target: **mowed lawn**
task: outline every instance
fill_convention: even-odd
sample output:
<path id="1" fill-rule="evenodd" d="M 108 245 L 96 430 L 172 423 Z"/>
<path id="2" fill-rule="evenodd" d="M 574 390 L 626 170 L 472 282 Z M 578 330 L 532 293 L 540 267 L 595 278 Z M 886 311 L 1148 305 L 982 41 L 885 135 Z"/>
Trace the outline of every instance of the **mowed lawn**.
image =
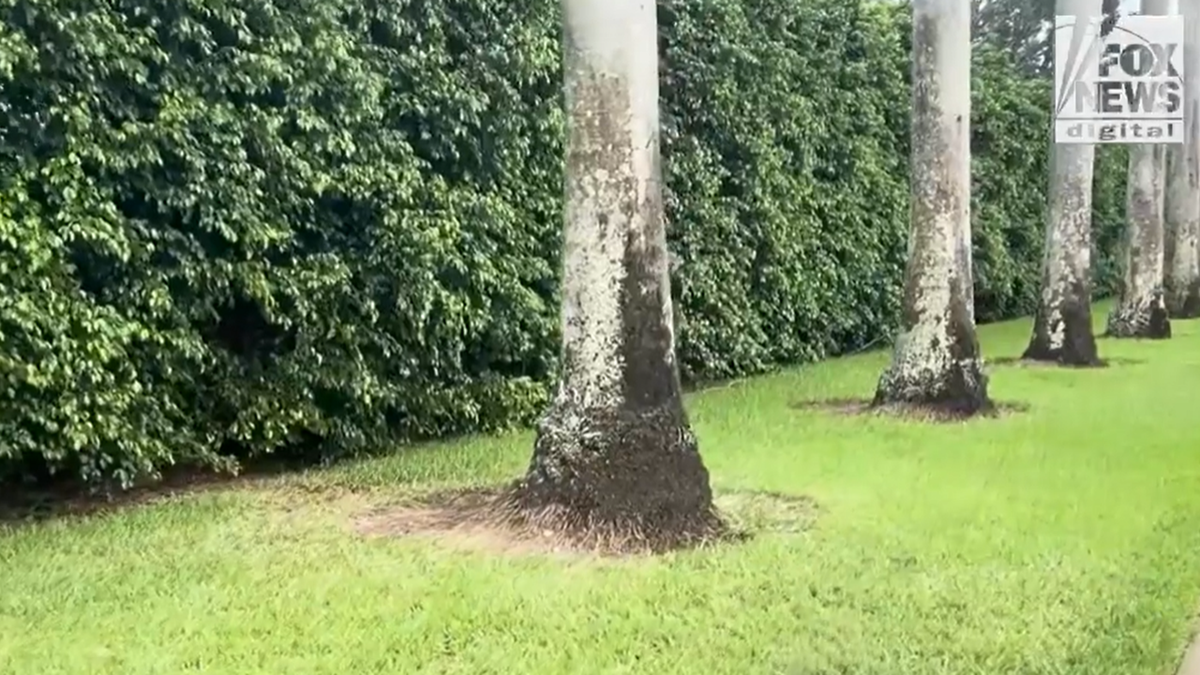
<path id="1" fill-rule="evenodd" d="M 1177 339 L 1160 343 L 1101 341 L 1103 355 L 1136 361 L 1093 372 L 994 366 L 991 389 L 996 400 L 1027 402 L 1028 413 L 942 426 L 792 409 L 795 400 L 869 395 L 888 355 L 880 351 L 693 394 L 688 403 L 715 486 L 723 498 L 753 490 L 811 496 L 820 508 L 806 530 L 765 532 L 745 543 L 660 557 L 613 560 L 496 552 L 422 538 L 364 538 L 350 527 L 355 515 L 392 495 L 434 487 L 496 482 L 523 470 L 530 450 L 529 432 L 398 452 L 395 456 L 231 490 L 200 493 L 106 515 L 0 529 L 0 673 L 18 675 L 231 673 L 240 675 L 373 674 L 546 675 L 564 673 L 872 675 L 1004 674 L 1165 675 L 1174 671 L 1200 598 L 1200 330 L 1195 322 L 1176 322 Z M 1017 356 L 1027 339 L 1028 320 L 983 327 L 984 352 L 990 357 Z"/>

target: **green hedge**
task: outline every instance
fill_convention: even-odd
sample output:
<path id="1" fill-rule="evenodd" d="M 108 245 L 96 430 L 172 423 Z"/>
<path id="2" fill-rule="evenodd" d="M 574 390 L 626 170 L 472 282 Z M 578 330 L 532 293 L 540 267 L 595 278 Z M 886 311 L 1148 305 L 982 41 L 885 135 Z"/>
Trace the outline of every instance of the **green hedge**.
<path id="1" fill-rule="evenodd" d="M 131 480 L 177 462 L 220 464 L 271 452 L 337 454 L 399 441 L 526 424 L 542 408 L 556 365 L 562 129 L 557 3 L 546 0 L 241 0 L 235 4 L 208 0 L 7 0 L 0 10 L 0 472 L 34 478 L 65 471 L 91 482 Z M 747 375 L 886 340 L 897 316 L 907 223 L 908 20 L 903 7 L 838 0 L 667 0 L 661 3 L 664 137 L 671 244 L 682 262 L 675 276 L 682 362 L 688 381 Z M 1000 54 L 975 56 L 977 314 L 990 320 L 1031 311 L 1035 296 L 1046 177 L 1048 82 L 1023 79 Z M 1110 274 L 1109 251 L 1123 196 L 1121 159 L 1107 152 L 1098 179 L 1099 269 Z"/>

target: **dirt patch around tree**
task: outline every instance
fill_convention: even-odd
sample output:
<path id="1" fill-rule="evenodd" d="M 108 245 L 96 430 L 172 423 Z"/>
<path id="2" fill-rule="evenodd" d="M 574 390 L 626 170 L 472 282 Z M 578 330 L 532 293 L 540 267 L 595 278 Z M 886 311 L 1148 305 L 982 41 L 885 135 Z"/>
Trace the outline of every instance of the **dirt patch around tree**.
<path id="1" fill-rule="evenodd" d="M 581 557 L 618 558 L 639 557 L 661 552 L 642 537 L 609 536 L 597 538 L 584 531 L 559 528 L 551 529 L 539 527 L 539 518 L 515 520 L 508 515 L 508 491 L 503 486 L 437 492 L 371 508 L 352 519 L 352 528 L 364 537 L 419 538 L 456 548 L 493 553 L 577 558 Z M 693 548 L 702 549 L 744 541 L 758 534 L 773 533 L 802 533 L 811 527 L 817 515 L 817 505 L 809 498 L 767 492 L 733 491 L 716 494 L 716 508 L 726 527 L 705 540 L 694 542 Z"/>
<path id="2" fill-rule="evenodd" d="M 949 406 L 903 404 L 889 404 L 877 406 L 869 399 L 844 398 L 795 402 L 792 407 L 798 410 L 814 410 L 832 413 L 837 415 L 854 416 L 863 415 L 896 418 L 924 422 L 943 423 L 957 423 L 979 418 L 996 418 L 1028 411 L 1028 405 L 1020 402 L 994 402 L 989 406 L 980 410 L 969 412 Z"/>

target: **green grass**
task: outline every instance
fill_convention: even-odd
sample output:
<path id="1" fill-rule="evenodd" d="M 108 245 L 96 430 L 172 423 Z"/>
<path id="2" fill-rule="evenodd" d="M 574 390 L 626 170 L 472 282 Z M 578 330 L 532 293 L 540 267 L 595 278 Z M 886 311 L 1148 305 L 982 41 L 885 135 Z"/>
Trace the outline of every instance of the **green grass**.
<path id="1" fill-rule="evenodd" d="M 522 471 L 532 444 L 528 433 L 462 442 L 284 479 L 277 486 L 196 494 L 112 514 L 0 530 L 0 673 L 17 675 L 176 674 L 190 672 L 281 675 L 630 673 L 696 675 L 775 673 L 881 675 L 988 674 L 1166 675 L 1179 658 L 1200 593 L 1200 444 L 1197 439 L 1200 325 L 1179 321 L 1176 339 L 1161 343 L 1100 342 L 1104 355 L 1143 360 L 1101 371 L 993 368 L 993 397 L 1029 403 L 1030 411 L 999 419 L 935 426 L 882 418 L 846 417 L 789 408 L 798 399 L 868 395 L 888 355 L 880 352 L 837 360 L 693 395 L 688 405 L 718 491 L 767 490 L 814 497 L 821 510 L 807 531 L 765 533 L 746 543 L 649 559 L 604 561 L 496 554 L 419 539 L 361 538 L 346 525 L 347 515 L 395 490 L 498 481 Z M 986 326 L 981 332 L 987 356 L 1016 356 L 1025 344 L 1028 321 Z M 324 499 L 284 486 L 358 487 L 365 495 Z"/>

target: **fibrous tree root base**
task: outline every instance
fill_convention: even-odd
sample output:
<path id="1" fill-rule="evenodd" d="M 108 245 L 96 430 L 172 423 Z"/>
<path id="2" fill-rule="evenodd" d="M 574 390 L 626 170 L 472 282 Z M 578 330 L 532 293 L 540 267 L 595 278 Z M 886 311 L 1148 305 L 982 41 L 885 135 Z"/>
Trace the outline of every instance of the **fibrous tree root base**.
<path id="1" fill-rule="evenodd" d="M 994 405 L 987 394 L 987 379 L 980 360 L 971 358 L 949 362 L 945 368 L 937 369 L 908 364 L 895 364 L 882 376 L 872 403 L 874 408 L 894 408 L 930 411 L 940 416 L 959 419 L 993 412 Z"/>
<path id="2" fill-rule="evenodd" d="M 547 532 L 581 546 L 607 552 L 656 552 L 698 545 L 724 537 L 729 532 L 714 507 L 708 476 L 682 409 L 657 408 L 637 411 L 600 411 L 552 410 L 539 427 L 532 464 L 526 476 L 511 486 L 496 516 L 510 527 Z"/>
<path id="3" fill-rule="evenodd" d="M 1200 317 L 1200 282 L 1178 292 L 1167 294 L 1165 302 L 1168 315 L 1174 319 L 1190 319 Z"/>
<path id="4" fill-rule="evenodd" d="M 891 417 L 914 421 L 940 423 L 962 422 L 969 419 L 988 418 L 995 418 L 1018 412 L 1024 412 L 1028 410 L 1027 404 L 1017 402 L 990 402 L 986 407 L 970 413 L 964 413 L 960 408 L 905 403 L 875 405 L 872 399 L 831 399 L 795 402 L 793 408 L 804 410 L 819 410 L 841 415 L 874 415 Z"/>
<path id="5" fill-rule="evenodd" d="M 354 516 L 353 527 L 358 533 L 373 537 L 425 537 L 453 547 L 503 554 L 599 557 L 625 557 L 630 555 L 654 553 L 656 548 L 641 544 L 637 532 L 593 530 L 585 536 L 578 535 L 581 529 L 569 514 L 565 523 L 555 514 L 514 514 L 510 511 L 512 495 L 511 486 L 490 486 L 439 491 L 378 504 Z M 760 534 L 797 534 L 810 529 L 820 511 L 818 505 L 809 496 L 750 490 L 734 490 L 715 496 L 723 521 L 715 533 L 698 540 L 690 539 L 687 544 L 738 544 Z"/>
<path id="6" fill-rule="evenodd" d="M 1079 363 L 1051 358 L 1032 358 L 1022 354 L 1022 356 L 993 358 L 988 361 L 989 366 L 994 367 L 1012 366 L 1038 368 L 1061 368 L 1100 369 L 1107 368 L 1113 365 L 1125 365 L 1128 361 L 1124 359 L 1106 359 L 1096 358 L 1093 362 Z"/>
<path id="7" fill-rule="evenodd" d="M 1056 364 L 1068 367 L 1100 367 L 1104 365 L 1098 356 L 1096 343 L 1092 328 L 1092 320 L 1090 309 L 1085 302 L 1066 301 L 1058 305 L 1056 313 L 1050 314 L 1051 310 L 1041 307 L 1035 319 L 1034 332 L 1029 345 L 1021 356 L 1021 360 Z M 1075 289 L 1076 295 L 1086 297 L 1084 289 Z"/>
<path id="8" fill-rule="evenodd" d="M 1115 338 L 1166 339 L 1171 337 L 1171 328 L 1167 310 L 1161 293 L 1156 293 L 1152 298 L 1134 302 L 1122 303 L 1115 307 L 1109 315 L 1107 321 L 1105 337 Z"/>
<path id="9" fill-rule="evenodd" d="M 500 500 L 493 523 L 510 531 L 527 533 L 529 537 L 552 538 L 568 549 L 591 551 L 603 555 L 650 554 L 697 547 L 737 538 L 739 534 L 730 530 L 717 515 L 715 508 L 707 514 L 685 519 L 662 520 L 629 518 L 617 520 L 601 518 L 594 512 L 581 511 L 571 506 L 559 504 L 526 505 L 519 485 L 511 489 L 506 498 Z"/>
<path id="10" fill-rule="evenodd" d="M 1089 353 L 1086 349 L 1064 348 L 1054 348 L 1043 341 L 1030 345 L 1022 355 L 1019 360 L 1024 362 L 1050 364 L 1071 368 L 1101 368 L 1107 365 L 1097 354 L 1094 348 Z"/>

